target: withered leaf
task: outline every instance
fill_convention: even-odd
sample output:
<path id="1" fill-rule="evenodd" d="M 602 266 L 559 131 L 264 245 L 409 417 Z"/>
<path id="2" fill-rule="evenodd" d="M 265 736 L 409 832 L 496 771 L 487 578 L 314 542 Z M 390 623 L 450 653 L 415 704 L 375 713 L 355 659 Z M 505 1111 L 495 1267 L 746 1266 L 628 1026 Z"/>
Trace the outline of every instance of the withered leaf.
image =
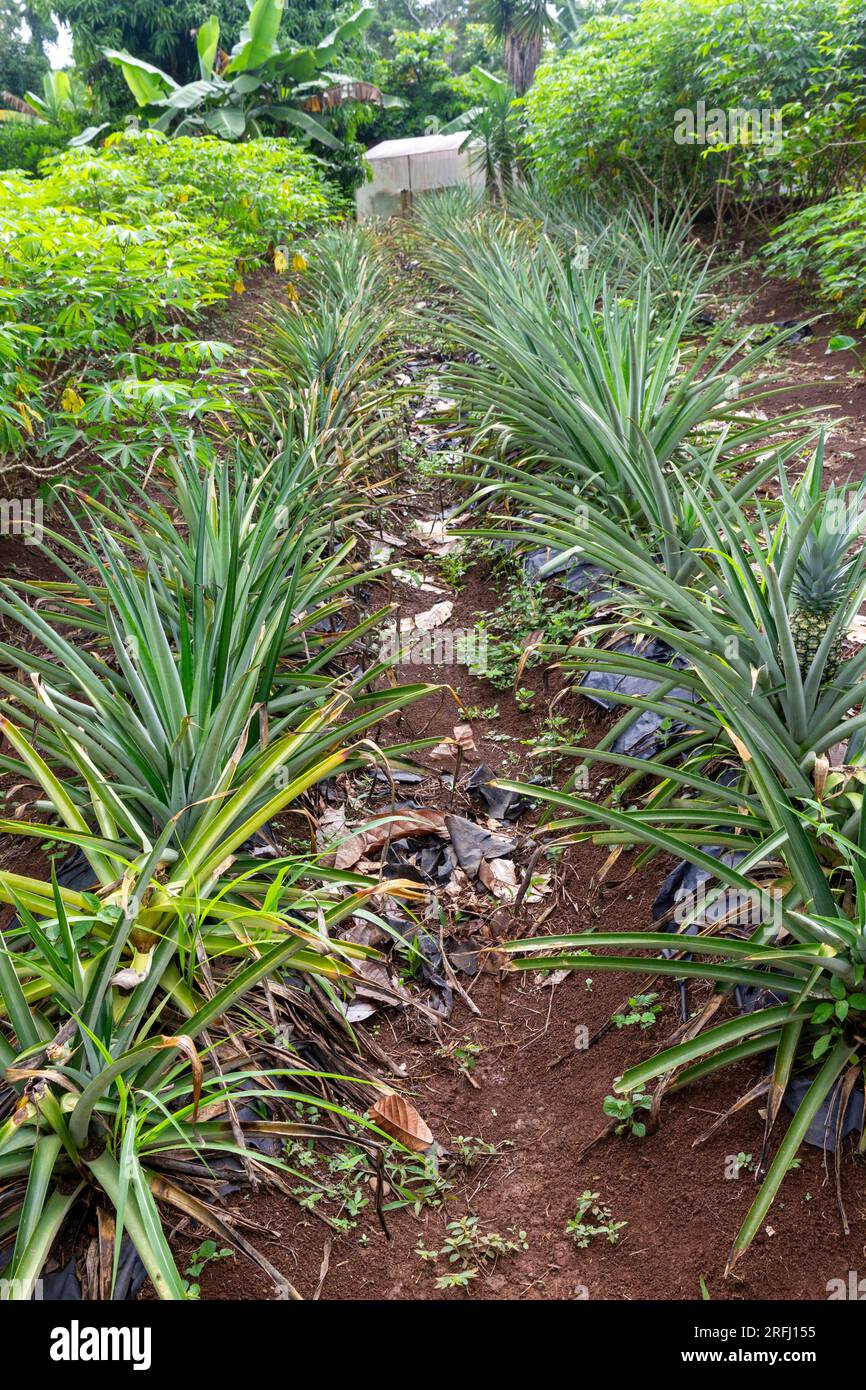
<path id="1" fill-rule="evenodd" d="M 465 757 L 478 757 L 478 750 L 474 740 L 473 730 L 471 724 L 467 723 L 459 723 L 454 726 L 454 736 L 457 744 L 462 750 Z"/>
<path id="2" fill-rule="evenodd" d="M 433 810 L 418 809 L 399 813 L 385 817 L 379 822 L 343 841 L 337 849 L 334 862 L 336 868 L 352 868 L 364 856 L 379 849 L 389 841 L 417 835 L 435 834 L 447 839 L 443 813 Z"/>
<path id="3" fill-rule="evenodd" d="M 433 1134 L 412 1103 L 396 1093 L 390 1093 L 381 1097 L 367 1112 L 367 1117 L 386 1133 L 414 1152 L 424 1152 L 433 1142 Z"/>
<path id="4" fill-rule="evenodd" d="M 494 896 L 502 901 L 511 902 L 516 898 L 519 885 L 513 861 L 501 858 L 494 858 L 489 860 L 482 860 L 478 869 L 478 878 Z"/>

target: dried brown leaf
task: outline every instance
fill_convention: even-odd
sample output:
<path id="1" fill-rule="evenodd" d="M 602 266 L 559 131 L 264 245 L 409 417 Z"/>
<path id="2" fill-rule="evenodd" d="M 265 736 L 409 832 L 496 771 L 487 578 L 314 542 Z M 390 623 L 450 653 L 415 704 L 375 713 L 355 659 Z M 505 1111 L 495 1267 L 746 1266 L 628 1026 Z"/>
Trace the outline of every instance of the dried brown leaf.
<path id="1" fill-rule="evenodd" d="M 412 1103 L 394 1092 L 381 1097 L 367 1112 L 367 1117 L 386 1133 L 414 1152 L 423 1152 L 434 1142 L 433 1134 Z"/>

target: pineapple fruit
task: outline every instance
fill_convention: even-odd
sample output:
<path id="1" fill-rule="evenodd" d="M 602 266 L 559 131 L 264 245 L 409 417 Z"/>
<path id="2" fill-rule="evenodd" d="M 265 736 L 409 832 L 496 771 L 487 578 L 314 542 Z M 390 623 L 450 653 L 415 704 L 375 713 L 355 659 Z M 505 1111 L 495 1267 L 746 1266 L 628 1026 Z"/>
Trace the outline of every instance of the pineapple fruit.
<path id="1" fill-rule="evenodd" d="M 847 557 L 854 539 L 850 525 L 841 524 L 833 487 L 826 494 L 824 505 L 806 536 L 796 562 L 791 591 L 794 610 L 790 618 L 790 628 L 802 675 L 806 677 L 828 627 L 847 594 L 847 578 L 852 562 Z M 841 633 L 834 639 L 825 661 L 822 683 L 831 682 L 839 671 L 845 634 Z"/>

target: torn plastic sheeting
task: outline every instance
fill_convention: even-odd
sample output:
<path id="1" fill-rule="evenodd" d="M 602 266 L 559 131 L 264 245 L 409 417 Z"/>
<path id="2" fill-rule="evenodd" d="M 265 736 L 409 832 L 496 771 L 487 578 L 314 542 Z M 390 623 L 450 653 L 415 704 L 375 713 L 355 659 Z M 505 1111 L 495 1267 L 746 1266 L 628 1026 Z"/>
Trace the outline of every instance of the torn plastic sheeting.
<path id="1" fill-rule="evenodd" d="M 465 941 L 457 941 L 449 937 L 445 942 L 448 959 L 453 969 L 474 977 L 477 973 L 479 966 L 479 954 L 480 948 Z"/>
<path id="2" fill-rule="evenodd" d="M 832 1152 L 836 1151 L 837 1128 L 841 1098 L 841 1087 L 837 1085 L 816 1112 L 804 1137 L 804 1143 Z M 842 1121 L 841 1134 L 842 1139 L 852 1132 L 862 1130 L 864 1118 L 864 1094 L 862 1080 L 850 1095 Z M 790 1113 L 795 1113 L 814 1079 L 815 1072 L 794 1077 L 789 1083 L 784 1094 L 784 1102 Z"/>
<path id="3" fill-rule="evenodd" d="M 407 916 L 387 915 L 383 918 L 390 929 L 417 952 L 420 978 L 436 993 L 431 1007 L 445 1020 L 449 1018 L 453 1008 L 453 993 L 450 985 L 442 973 L 442 955 L 438 940 L 430 931 Z"/>
<path id="4" fill-rule="evenodd" d="M 128 1235 L 123 1234 L 112 1301 L 127 1301 L 135 1299 L 142 1288 L 147 1277 L 146 1269 Z M 62 1268 L 41 1275 L 39 1281 L 39 1300 L 44 1301 L 83 1301 L 82 1286 L 77 1274 L 75 1258 L 71 1258 Z M 8 1249 L 0 1253 L 0 1275 L 12 1257 L 13 1251 L 11 1241 Z"/>
<path id="5" fill-rule="evenodd" d="M 392 840 L 388 846 L 382 872 L 385 878 L 397 878 L 404 877 L 433 886 L 438 886 L 448 882 L 452 876 L 457 862 L 453 848 L 449 842 L 434 835 L 405 837 L 401 840 Z"/>
<path id="6" fill-rule="evenodd" d="M 568 552 L 551 547 L 539 547 L 524 554 L 520 559 L 525 574 L 531 582 L 555 580 L 568 592 L 581 595 L 587 598 L 592 606 L 617 600 L 616 590 L 608 587 L 613 577 L 601 567 L 589 561 L 581 561 L 571 565 L 566 564 L 562 570 L 554 570 L 542 577 L 541 570 Z M 512 552 L 519 544 L 517 539 L 505 538 L 499 544 L 506 553 Z"/>
<path id="7" fill-rule="evenodd" d="M 673 737 L 687 730 L 687 724 L 679 720 L 669 721 L 663 738 L 660 732 L 664 717 L 651 710 L 643 710 L 614 741 L 611 752 L 649 758 L 659 751 Z M 605 698 L 604 692 L 610 691 L 629 696 L 652 698 L 663 682 L 663 678 L 657 681 L 648 676 L 618 675 L 612 671 L 591 671 L 579 681 L 583 691 L 590 700 L 607 710 L 622 708 L 622 702 Z M 647 643 L 639 643 L 629 640 L 618 643 L 610 649 L 619 654 L 639 657 L 666 667 L 669 672 L 685 669 L 686 663 L 659 639 L 653 639 Z M 665 696 L 665 700 L 678 700 L 684 703 L 697 703 L 697 697 L 692 690 L 676 687 Z"/>
<path id="8" fill-rule="evenodd" d="M 676 925 L 678 914 L 684 917 L 689 915 L 689 904 L 694 906 L 700 898 L 703 887 L 713 876 L 708 870 L 699 868 L 690 862 L 682 859 L 666 876 L 651 908 L 651 918 L 656 925 L 664 925 L 664 929 Z M 742 912 L 745 896 L 739 889 L 722 890 L 705 911 L 697 915 L 684 934 L 696 934 L 702 928 L 719 922 L 729 916 Z M 745 856 L 743 852 L 722 851 L 718 846 L 702 846 L 701 852 L 719 860 L 721 864 L 735 868 Z"/>
<path id="9" fill-rule="evenodd" d="M 705 885 L 715 876 L 683 859 L 667 875 L 651 908 L 652 922 L 674 932 L 678 925 L 678 918 L 688 917 L 700 901 Z M 704 910 L 698 913 L 681 934 L 694 935 L 711 926 L 725 923 L 743 926 L 750 932 L 760 923 L 754 921 L 754 898 L 738 888 L 722 888 Z M 779 995 L 767 1000 L 766 991 L 737 985 L 734 990 L 737 1006 L 743 1013 L 759 1006 L 759 1001 L 778 1003 L 785 1002 Z M 743 851 L 723 851 L 717 846 L 702 846 L 702 852 L 735 869 L 745 856 Z M 682 1003 L 686 983 L 679 982 Z M 676 952 L 672 949 L 662 952 L 667 959 Z"/>
<path id="10" fill-rule="evenodd" d="M 471 821 L 457 815 L 445 814 L 445 823 L 450 835 L 457 861 L 462 868 L 473 877 L 477 875 L 482 860 L 487 860 L 506 857 L 514 852 L 517 842 L 514 838 L 491 832 Z"/>
<path id="11" fill-rule="evenodd" d="M 241 1189 L 241 1184 L 231 1179 L 244 1177 L 244 1165 L 241 1156 L 233 1153 L 209 1155 L 207 1165 L 215 1175 L 224 1176 L 227 1180 L 217 1188 L 217 1196 L 223 1198 Z M 279 1156 L 282 1148 L 282 1140 L 272 1135 L 249 1134 L 244 1136 L 245 1146 L 254 1153 L 260 1153 L 269 1157 Z M 250 1104 L 237 1108 L 237 1118 L 240 1123 L 257 1121 L 261 1116 Z M 269 1115 L 273 1114 L 272 1108 L 265 1101 L 265 1109 Z"/>
<path id="12" fill-rule="evenodd" d="M 706 870 L 698 868 L 687 861 L 681 861 L 666 877 L 651 909 L 652 920 L 657 926 L 663 922 L 672 927 L 676 925 L 676 914 L 681 907 L 685 917 L 698 899 L 703 887 L 713 876 Z M 744 908 L 748 918 L 743 925 L 754 927 L 757 923 L 751 922 L 753 901 L 739 889 L 730 888 L 722 890 L 716 899 L 686 927 L 683 935 L 692 935 L 710 925 L 732 917 L 738 922 Z M 804 1137 L 804 1143 L 834 1152 L 840 1099 L 838 1088 L 819 1108 Z M 788 996 L 754 986 L 736 985 L 734 992 L 736 1007 L 745 1014 L 788 1002 Z M 842 1137 L 862 1128 L 864 1115 L 864 1091 L 861 1083 L 850 1095 L 842 1126 Z M 795 1113 L 815 1075 L 793 1077 L 784 1092 L 784 1103 L 791 1113 Z M 742 852 L 722 852 L 718 847 L 706 846 L 703 851 L 733 868 L 745 857 Z M 687 1016 L 683 1001 L 686 986 L 684 981 L 678 981 L 682 1018 Z M 662 954 L 668 958 L 675 952 L 666 949 Z"/>
<path id="13" fill-rule="evenodd" d="M 548 547 L 542 547 L 526 553 L 522 558 L 523 570 L 531 580 L 554 580 L 570 593 L 585 596 L 592 606 L 614 601 L 617 596 L 615 590 L 610 588 L 611 576 L 601 567 L 591 562 L 579 562 L 560 570 L 553 570 L 542 576 L 541 569 L 552 564 L 562 552 Z"/>
<path id="14" fill-rule="evenodd" d="M 481 763 L 473 772 L 465 784 L 469 792 L 483 801 L 490 817 L 497 820 L 515 820 L 535 803 L 518 793 L 493 785 L 497 774 L 491 770 L 486 763 Z"/>
<path id="15" fill-rule="evenodd" d="M 755 346 L 762 345 L 777 337 L 779 333 L 794 329 L 785 340 L 784 346 L 793 345 L 812 338 L 813 332 L 811 325 L 796 319 L 781 320 L 770 325 L 768 331 L 760 338 L 755 340 Z"/>
<path id="16" fill-rule="evenodd" d="M 424 774 L 393 769 L 386 773 L 382 768 L 376 768 L 373 775 L 375 781 L 390 785 L 390 783 L 407 785 L 412 784 L 419 784 L 426 780 Z M 407 805 L 414 807 L 415 803 L 407 803 Z"/>
<path id="17" fill-rule="evenodd" d="M 680 920 L 690 916 L 700 901 L 706 883 L 714 877 L 708 870 L 700 868 L 683 859 L 666 876 L 651 908 L 651 917 L 654 924 L 672 932 L 676 931 Z M 743 907 L 743 895 L 738 889 L 723 889 L 705 911 L 697 914 L 681 934 L 685 936 L 698 934 L 700 930 L 739 914 Z M 702 846 L 702 852 L 733 868 L 743 859 L 743 852 L 722 851 L 718 846 Z M 681 1021 L 685 1021 L 688 1015 L 686 980 L 677 980 Z M 670 948 L 661 953 L 666 959 L 675 954 L 675 948 Z"/>

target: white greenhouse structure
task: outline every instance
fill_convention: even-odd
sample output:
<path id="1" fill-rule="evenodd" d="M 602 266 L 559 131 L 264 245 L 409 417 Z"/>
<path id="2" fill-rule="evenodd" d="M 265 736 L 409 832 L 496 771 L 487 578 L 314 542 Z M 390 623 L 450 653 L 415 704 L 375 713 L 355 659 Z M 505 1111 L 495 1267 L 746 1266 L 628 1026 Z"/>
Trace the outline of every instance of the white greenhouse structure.
<path id="1" fill-rule="evenodd" d="M 433 135 L 384 141 L 366 152 L 373 172 L 372 180 L 365 183 L 356 191 L 356 207 L 359 220 L 388 217 L 411 208 L 413 196 L 419 193 L 462 184 L 479 188 L 484 186 L 484 171 L 473 168 L 469 152 L 470 144 L 465 131 L 447 135 Z"/>

